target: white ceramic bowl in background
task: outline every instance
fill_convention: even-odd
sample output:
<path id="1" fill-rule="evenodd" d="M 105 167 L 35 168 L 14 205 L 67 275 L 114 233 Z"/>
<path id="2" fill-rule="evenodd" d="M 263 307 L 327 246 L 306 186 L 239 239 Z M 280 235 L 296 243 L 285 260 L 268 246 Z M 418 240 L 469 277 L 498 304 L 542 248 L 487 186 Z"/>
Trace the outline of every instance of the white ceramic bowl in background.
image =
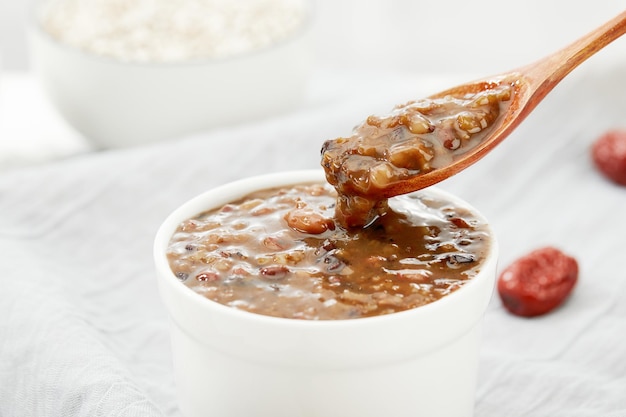
<path id="1" fill-rule="evenodd" d="M 180 408 L 185 417 L 217 416 L 224 417 L 416 417 L 467 417 L 473 414 L 481 320 L 492 294 L 496 273 L 497 243 L 493 240 L 490 252 L 478 276 L 455 292 L 431 304 L 411 310 L 383 316 L 350 320 L 312 321 L 277 318 L 250 313 L 216 303 L 195 292 L 180 282 L 170 270 L 166 255 L 168 242 L 179 223 L 204 211 L 237 199 L 252 191 L 304 182 L 325 181 L 322 171 L 295 171 L 253 177 L 215 188 L 185 203 L 165 220 L 155 237 L 154 252 L 160 293 L 171 318 L 173 360 Z M 429 189 L 431 193 L 447 196 L 458 205 L 468 207 L 467 203 L 435 189 Z"/>
<path id="2" fill-rule="evenodd" d="M 129 147 L 172 138 L 201 130 L 255 120 L 285 112 L 300 103 L 304 95 L 312 61 L 309 37 L 311 10 L 303 27 L 289 39 L 279 41 L 270 46 L 223 59 L 207 59 L 178 63 L 128 63 L 86 52 L 55 40 L 39 26 L 36 9 L 29 27 L 29 41 L 32 65 L 45 91 L 62 116 L 76 129 L 99 148 Z"/>

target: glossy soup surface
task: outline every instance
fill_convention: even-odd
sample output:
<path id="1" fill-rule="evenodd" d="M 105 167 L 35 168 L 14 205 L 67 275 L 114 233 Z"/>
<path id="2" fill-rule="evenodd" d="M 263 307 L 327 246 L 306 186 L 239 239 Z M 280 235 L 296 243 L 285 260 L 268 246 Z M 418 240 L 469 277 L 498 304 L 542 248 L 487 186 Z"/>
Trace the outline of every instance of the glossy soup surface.
<path id="1" fill-rule="evenodd" d="M 365 228 L 346 229 L 335 220 L 336 192 L 330 184 L 298 185 L 255 192 L 240 200 L 201 214 L 182 223 L 170 240 L 168 256 L 172 271 L 184 284 L 210 299 L 222 304 L 255 313 L 279 317 L 316 320 L 349 319 L 388 314 L 418 307 L 437 300 L 460 288 L 479 271 L 489 249 L 490 237 L 486 225 L 473 213 L 426 191 L 397 197 L 390 200 L 388 210 Z"/>

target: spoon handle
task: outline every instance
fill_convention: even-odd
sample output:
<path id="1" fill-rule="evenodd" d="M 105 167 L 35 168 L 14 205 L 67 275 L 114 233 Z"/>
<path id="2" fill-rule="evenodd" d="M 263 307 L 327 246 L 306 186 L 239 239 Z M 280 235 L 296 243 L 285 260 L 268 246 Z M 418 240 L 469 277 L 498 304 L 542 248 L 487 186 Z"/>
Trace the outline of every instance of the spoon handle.
<path id="1" fill-rule="evenodd" d="M 538 61 L 519 70 L 519 72 L 524 74 L 530 83 L 534 84 L 534 93 L 531 101 L 536 104 L 540 101 L 566 76 L 583 62 L 613 41 L 626 33 L 626 10 L 601 26 L 562 49 Z M 534 103 L 529 103 L 532 109 Z"/>

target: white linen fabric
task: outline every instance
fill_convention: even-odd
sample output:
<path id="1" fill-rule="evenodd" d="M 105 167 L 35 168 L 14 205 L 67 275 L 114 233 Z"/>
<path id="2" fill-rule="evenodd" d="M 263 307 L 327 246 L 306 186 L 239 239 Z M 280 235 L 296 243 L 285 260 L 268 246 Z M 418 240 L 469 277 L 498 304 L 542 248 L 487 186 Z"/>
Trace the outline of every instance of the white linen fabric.
<path id="1" fill-rule="evenodd" d="M 279 118 L 204 133 L 143 148 L 94 152 L 39 166 L 4 172 L 0 178 L 0 417 L 79 416 L 112 416 L 179 417 L 171 366 L 167 316 L 158 296 L 152 258 L 152 240 L 161 221 L 177 206 L 208 188 L 245 176 L 269 172 L 318 167 L 322 140 L 348 134 L 353 126 L 370 113 L 387 111 L 393 105 L 439 89 L 417 77 L 398 77 L 378 80 L 377 88 L 347 89 L 351 77 L 313 86 L 314 94 L 305 107 Z M 505 311 L 495 295 L 486 314 L 475 413 L 481 417 L 625 417 L 626 408 L 626 188 L 612 184 L 595 171 L 588 152 L 592 141 L 609 128 L 626 127 L 626 71 L 582 73 L 563 82 L 507 140 L 479 163 L 439 185 L 472 203 L 492 222 L 501 246 L 500 269 L 532 249 L 552 244 L 579 259 L 581 280 L 565 306 L 543 317 L 528 319 L 514 317 Z"/>

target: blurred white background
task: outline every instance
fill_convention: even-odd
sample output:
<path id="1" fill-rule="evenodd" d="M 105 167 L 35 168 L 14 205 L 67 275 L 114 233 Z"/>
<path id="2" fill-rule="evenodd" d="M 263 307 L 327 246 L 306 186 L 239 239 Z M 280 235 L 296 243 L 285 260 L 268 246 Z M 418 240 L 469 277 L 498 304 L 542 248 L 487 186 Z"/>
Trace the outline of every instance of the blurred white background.
<path id="1" fill-rule="evenodd" d="M 465 1 L 461 0 L 315 0 L 316 18 L 313 32 L 318 66 L 334 68 L 360 68 L 431 73 L 466 73 L 489 74 L 507 70 L 534 60 L 561 47 L 622 11 L 626 8 L 626 1 L 604 0 L 583 2 L 566 0 L 526 0 L 522 1 L 490 0 Z M 31 0 L 0 0 L 0 48 L 4 70 L 26 70 L 29 66 L 28 54 L 24 30 Z M 600 59 L 619 59 L 620 55 L 626 57 L 626 47 L 622 46 L 602 51 Z"/>
<path id="2" fill-rule="evenodd" d="M 314 79 L 319 80 L 339 75 L 339 79 L 353 83 L 375 80 L 380 73 L 437 76 L 462 76 L 461 81 L 506 71 L 532 62 L 566 45 L 626 9 L 626 0 L 573 1 L 569 0 L 527 0 L 514 2 L 503 0 L 360 0 L 313 0 L 315 13 L 312 35 L 315 58 Z M 0 170 L 74 153 L 88 148 L 83 138 L 76 134 L 56 113 L 31 75 L 26 33 L 29 11 L 35 0 L 0 0 Z M 626 68 L 626 40 L 621 39 L 600 52 L 584 65 L 587 70 L 615 66 Z"/>

